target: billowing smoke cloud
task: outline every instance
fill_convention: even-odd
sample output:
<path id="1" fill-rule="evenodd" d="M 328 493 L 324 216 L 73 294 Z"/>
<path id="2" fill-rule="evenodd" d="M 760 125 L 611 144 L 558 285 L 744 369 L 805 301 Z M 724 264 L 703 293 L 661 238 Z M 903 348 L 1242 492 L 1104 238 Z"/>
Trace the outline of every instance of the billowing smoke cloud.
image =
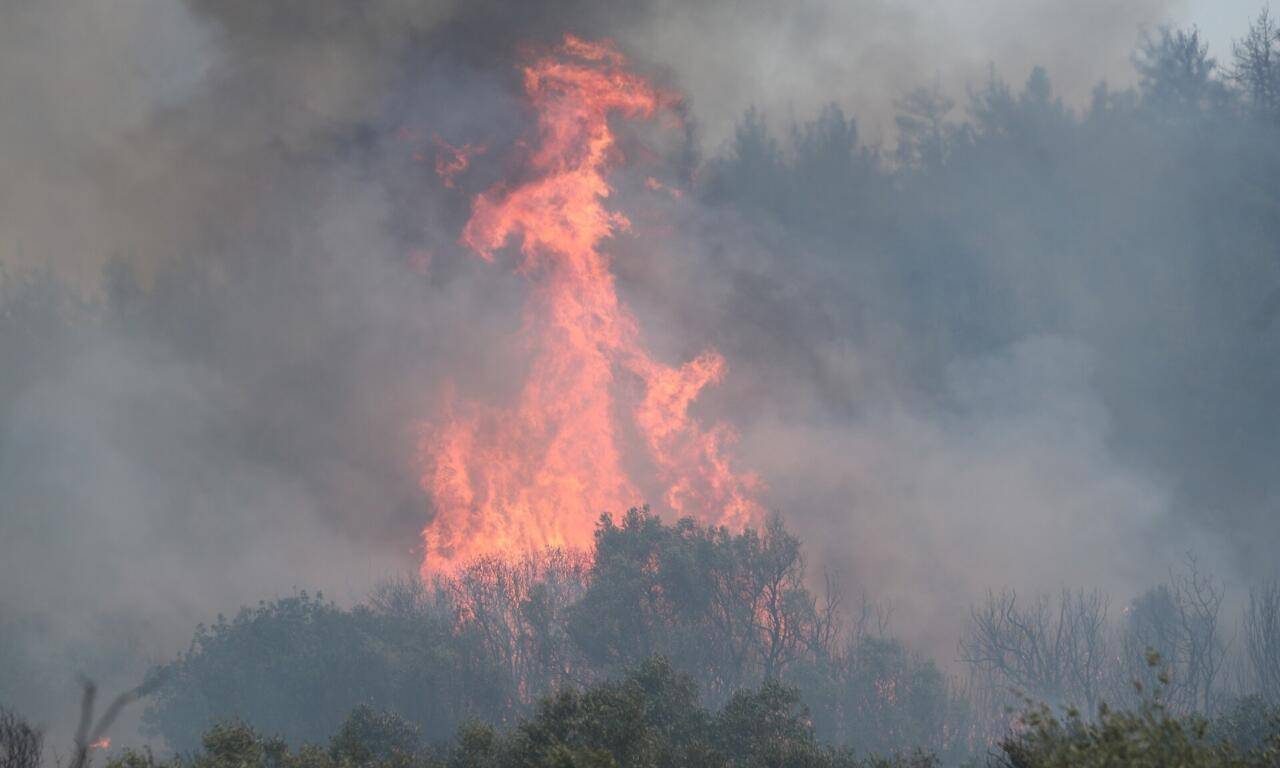
<path id="1" fill-rule="evenodd" d="M 553 2 L 288 2 L 19 0 L 0 9 L 0 242 L 10 317 L 0 375 L 0 700 L 19 697 L 47 723 L 67 719 L 75 671 L 121 686 L 182 648 L 197 621 L 298 587 L 353 600 L 386 574 L 414 567 L 430 502 L 416 484 L 415 427 L 433 412 L 446 381 L 484 400 L 510 395 L 513 340 L 524 290 L 520 277 L 480 262 L 456 244 L 472 195 L 509 171 L 511 143 L 529 126 L 513 65 L 520 45 L 556 40 L 562 32 L 614 37 L 648 74 L 687 94 L 688 132 L 663 137 L 662 158 L 640 171 L 686 186 L 692 168 L 725 144 L 746 107 L 758 106 L 776 127 L 808 118 L 833 99 L 857 117 L 866 135 L 890 142 L 894 102 L 909 88 L 935 81 L 958 98 L 994 64 L 1014 74 L 1044 63 L 1068 101 L 1079 103 L 1096 80 L 1126 81 L 1136 28 L 1163 20 L 1166 3 L 989 2 L 962 10 L 925 2 Z M 936 378 L 918 377 L 910 362 L 922 357 L 880 301 L 875 268 L 803 258 L 802 239 L 685 196 L 676 201 L 624 175 L 617 200 L 638 225 L 617 243 L 620 288 L 664 357 L 685 361 L 712 344 L 727 356 L 730 377 L 698 407 L 740 425 L 739 461 L 769 483 L 769 501 L 807 541 L 815 563 L 900 606 L 900 628 L 919 643 L 946 651 L 969 600 L 989 585 L 1048 587 L 1081 581 L 1129 593 L 1181 548 L 1219 546 L 1169 521 L 1173 484 L 1116 449 L 1114 407 L 1098 392 L 1096 340 L 1019 325 L 1005 345 L 952 355 Z M 437 138 L 491 146 L 450 190 L 433 173 Z M 30 270 L 46 265 L 88 297 L 81 302 Z M 869 321 L 854 334 L 839 303 L 858 306 Z"/>

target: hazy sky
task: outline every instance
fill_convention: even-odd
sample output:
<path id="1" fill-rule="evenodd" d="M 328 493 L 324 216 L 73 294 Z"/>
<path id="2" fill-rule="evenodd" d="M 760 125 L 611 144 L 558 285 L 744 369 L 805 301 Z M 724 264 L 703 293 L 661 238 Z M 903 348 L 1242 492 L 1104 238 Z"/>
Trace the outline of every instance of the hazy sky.
<path id="1" fill-rule="evenodd" d="M 1239 38 L 1247 27 L 1248 21 L 1255 17 L 1264 5 L 1263 0 L 1186 0 L 1185 7 L 1178 21 L 1197 25 L 1206 35 L 1210 48 L 1210 53 L 1222 64 L 1229 62 L 1232 38 Z"/>

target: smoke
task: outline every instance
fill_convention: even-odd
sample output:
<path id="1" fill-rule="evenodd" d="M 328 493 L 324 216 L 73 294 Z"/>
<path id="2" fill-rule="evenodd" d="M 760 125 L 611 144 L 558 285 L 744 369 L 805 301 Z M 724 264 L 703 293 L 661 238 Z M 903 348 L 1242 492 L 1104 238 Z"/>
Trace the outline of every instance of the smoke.
<path id="1" fill-rule="evenodd" d="M 1123 600 L 1146 589 L 1191 550 L 1230 583 L 1261 572 L 1214 526 L 1223 519 L 1201 508 L 1186 517 L 1175 511 L 1184 488 L 1165 472 L 1148 444 L 1136 448 L 1117 425 L 1116 403 L 1136 413 L 1102 369 L 1151 340 L 1145 337 L 1102 344 L 1070 322 L 1049 333 L 1017 306 L 994 310 L 1010 326 L 990 335 L 979 325 L 931 348 L 903 327 L 939 310 L 926 306 L 931 285 L 909 286 L 894 321 L 895 286 L 864 261 L 826 261 L 793 231 L 677 200 L 663 203 L 653 220 L 677 223 L 657 242 L 621 242 L 622 272 L 633 292 L 629 297 L 669 358 L 690 354 L 690 328 L 724 352 L 732 367 L 726 384 L 703 395 L 703 411 L 730 420 L 740 429 L 739 459 L 769 482 L 767 501 L 803 539 L 814 572 L 833 576 L 840 587 L 881 600 L 891 609 L 895 631 L 945 664 L 954 659 L 956 634 L 974 600 L 990 588 L 1013 586 L 1028 593 L 1071 587 L 1101 588 Z M 988 265 L 993 285 L 1010 280 L 1022 294 L 1037 296 L 1028 272 L 1054 263 L 1028 253 L 1025 263 Z M 1091 297 L 1062 301 L 1112 333 L 1125 323 L 1097 320 L 1099 308 Z M 956 286 L 960 278 L 937 264 L 943 285 Z M 1076 278 L 1087 283 L 1113 279 L 1101 272 Z M 1003 261 L 1010 254 L 997 247 L 986 258 Z M 1151 385 L 1153 371 L 1130 374 Z M 1165 401 L 1158 410 L 1166 416 L 1178 407 Z M 1200 461 L 1181 456 L 1174 467 Z M 1119 300 L 1107 311 L 1128 312 Z M 1186 304 L 1179 293 L 1169 311 Z"/>
<path id="2" fill-rule="evenodd" d="M 1140 26 L 1163 22 L 1177 4 L 1166 0 L 1118 3 L 1101 0 L 1068 4 L 1047 0 L 995 0 L 963 5 L 913 0 L 857 0 L 853 3 L 810 0 L 783 5 L 756 0 L 744 3 L 683 3 L 676 0 L 659 0 L 638 23 L 617 33 L 622 42 L 671 68 L 704 128 L 707 148 L 715 149 L 731 136 L 733 126 L 747 108 L 755 107 L 780 120 L 807 118 L 832 101 L 857 117 L 867 139 L 892 143 L 894 104 L 913 88 L 935 82 L 946 92 L 962 98 L 966 88 L 985 81 L 992 65 L 1008 72 L 1024 72 L 1039 64 L 1057 74 L 1059 89 L 1070 103 L 1083 103 L 1093 85 L 1101 79 L 1122 85 L 1132 80 L 1128 57 Z"/>
<path id="3" fill-rule="evenodd" d="M 957 98 L 986 79 L 990 63 L 1016 74 L 1043 63 L 1068 104 L 1080 104 L 1098 79 L 1124 84 L 1137 27 L 1163 21 L 1171 4 L 992 0 L 962 9 L 925 2 L 553 2 L 288 2 L 19 0 L 0 9 L 0 285 L 44 325 L 9 326 L 3 360 L 26 360 L 0 376 L 0 695 L 49 723 L 67 722 L 77 670 L 121 686 L 183 648 L 197 621 L 302 587 L 352 601 L 386 574 L 417 567 L 418 533 L 432 512 L 417 482 L 416 431 L 451 386 L 480 401 L 510 398 L 524 284 L 519 276 L 481 262 L 456 243 L 473 196 L 511 171 L 511 147 L 529 126 L 514 66 L 521 45 L 551 42 L 565 32 L 615 38 L 643 71 L 687 96 L 688 133 L 661 136 L 660 159 L 620 179 L 616 204 L 638 225 L 615 243 L 619 287 L 664 361 L 678 363 L 713 345 L 727 357 L 729 378 L 696 407 L 740 427 L 737 462 L 769 483 L 768 500 L 804 538 L 816 565 L 901 607 L 898 627 L 919 644 L 946 654 L 968 602 L 989 586 L 1049 587 L 1086 582 L 1129 594 L 1185 547 L 1214 552 L 1219 544 L 1171 514 L 1175 483 L 1117 446 L 1115 404 L 1099 390 L 1104 343 L 1078 323 L 1054 333 L 1018 321 L 999 345 L 956 345 L 937 373 L 921 374 L 917 362 L 935 359 L 902 330 L 893 300 L 928 305 L 930 296 L 890 291 L 876 265 L 812 257 L 801 234 L 642 185 L 648 173 L 687 188 L 691 168 L 724 149 L 745 109 L 757 106 L 775 127 L 807 119 L 832 100 L 857 117 L 864 136 L 891 144 L 894 104 L 906 90 L 933 81 Z M 448 190 L 434 174 L 435 138 L 490 146 Z M 78 289 L 70 299 L 37 272 L 46 267 Z M 1017 283 L 1023 263 L 994 263 L 983 265 Z"/>
<path id="4" fill-rule="evenodd" d="M 962 361 L 948 372 L 948 394 L 956 400 L 955 412 L 930 414 L 893 400 L 874 403 L 875 411 L 838 427 L 771 420 L 751 436 L 768 475 L 786 479 L 777 491 L 793 504 L 812 503 L 817 488 L 826 515 L 798 522 L 807 541 L 823 542 L 814 553 L 825 565 L 886 602 L 894 610 L 895 628 L 945 661 L 954 654 L 954 640 L 937 631 L 939 626 L 959 627 L 967 616 L 969 600 L 995 585 L 1011 584 L 1028 593 L 1057 590 L 1064 585 L 1100 586 L 1120 596 L 1141 592 L 1188 540 L 1178 535 L 1173 548 L 1152 536 L 1167 523 L 1168 492 L 1152 479 L 1118 464 L 1107 445 L 1111 427 L 1105 407 L 1089 382 L 1094 355 L 1079 341 L 1054 337 L 1029 337 L 991 356 Z"/>

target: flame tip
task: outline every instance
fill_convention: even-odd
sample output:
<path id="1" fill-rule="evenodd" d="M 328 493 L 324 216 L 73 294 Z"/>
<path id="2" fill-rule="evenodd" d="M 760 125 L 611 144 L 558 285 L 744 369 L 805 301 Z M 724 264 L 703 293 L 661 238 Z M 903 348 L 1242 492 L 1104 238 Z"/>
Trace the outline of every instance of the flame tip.
<path id="1" fill-rule="evenodd" d="M 667 489 L 661 494 L 672 512 L 685 516 L 698 509 L 715 524 L 747 525 L 760 516 L 754 475 L 734 473 L 722 452 L 732 431 L 723 425 L 704 426 L 688 414 L 689 405 L 706 386 L 721 380 L 727 365 L 717 351 L 709 350 L 677 368 L 657 362 L 641 344 L 636 320 L 618 298 L 602 242 L 632 226 L 626 214 L 603 207 L 610 193 L 607 171 L 623 161 L 607 118 L 613 113 L 644 119 L 679 101 L 623 68 L 626 60 L 611 40 L 589 41 L 567 32 L 558 47 L 523 64 L 524 86 L 537 116 L 539 143 L 528 148 L 528 179 L 517 184 L 498 183 L 476 196 L 459 243 L 490 263 L 496 251 L 518 238 L 523 259 L 517 269 L 532 281 L 525 326 L 533 357 L 523 389 L 511 409 L 474 406 L 474 417 L 459 418 L 446 411 L 445 425 L 427 432 L 422 485 L 431 495 L 438 512 L 423 532 L 422 574 L 447 573 L 478 556 L 497 553 L 514 556 L 547 548 L 585 549 L 591 544 L 597 521 L 614 520 L 617 513 L 643 494 L 627 471 L 615 416 L 620 401 L 612 390 L 617 368 L 628 370 L 642 380 L 645 392 L 631 407 L 631 417 L 656 474 L 650 481 Z"/>

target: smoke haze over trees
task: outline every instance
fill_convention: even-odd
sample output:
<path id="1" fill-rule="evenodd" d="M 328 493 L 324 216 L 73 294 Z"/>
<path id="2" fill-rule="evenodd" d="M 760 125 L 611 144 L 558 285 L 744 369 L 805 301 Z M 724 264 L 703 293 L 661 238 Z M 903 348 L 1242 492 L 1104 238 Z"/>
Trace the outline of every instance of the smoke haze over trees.
<path id="1" fill-rule="evenodd" d="M 243 714 L 254 726 L 298 740 L 325 741 L 364 698 L 449 737 L 465 711 L 510 724 L 559 684 L 600 684 L 660 653 L 693 679 L 709 713 L 772 677 L 797 685 L 819 737 L 867 749 L 878 737 L 946 752 L 942 726 L 1000 711 L 1009 683 L 1052 703 L 1118 703 L 1130 678 L 1168 676 L 1170 710 L 1225 712 L 1244 694 L 1280 706 L 1280 601 L 1274 588 L 1280 425 L 1280 205 L 1280 49 L 1274 16 L 1242 19 L 1234 50 L 1208 50 L 1195 29 L 1163 28 L 1164 3 L 988 3 L 988 15 L 1013 14 L 1010 28 L 908 2 L 804 3 L 786 14 L 763 3 L 451 3 L 53 2 L 18 1 L 0 13 L 0 197 L 0 702 L 50 725 L 67 722 L 79 670 L 122 688 L 171 663 L 202 683 L 161 693 L 146 726 L 190 748 L 213 715 Z M 614 37 L 637 69 L 685 97 L 678 130 L 628 126 L 609 208 L 627 212 L 633 227 L 609 243 L 619 287 L 659 358 L 680 362 L 716 347 L 729 373 L 693 407 L 739 429 L 738 461 L 768 484 L 764 499 L 786 524 L 746 538 L 649 519 L 604 524 L 595 561 L 571 552 L 532 564 L 491 563 L 446 585 L 383 582 L 417 567 L 419 533 L 434 511 L 418 482 L 417 430 L 449 385 L 488 400 L 511 396 L 525 282 L 457 244 L 474 195 L 510 174 L 510 149 L 531 128 L 515 69 L 520 46 L 550 43 L 564 33 Z M 730 582 L 790 596 L 774 633 L 737 630 L 761 613 L 701 588 Z M 864 725 L 882 680 L 912 680 L 912 712 Z M 487 145 L 450 187 L 434 171 L 443 145 Z M 893 611 L 882 632 L 857 621 L 861 595 Z M 827 584 L 842 597 L 839 633 L 824 609 Z M 458 622 L 458 589 L 487 611 Z M 659 552 L 652 573 L 629 546 Z M 254 667 L 283 655 L 299 668 Z M 1149 647 L 1167 666 L 1147 669 Z"/>

